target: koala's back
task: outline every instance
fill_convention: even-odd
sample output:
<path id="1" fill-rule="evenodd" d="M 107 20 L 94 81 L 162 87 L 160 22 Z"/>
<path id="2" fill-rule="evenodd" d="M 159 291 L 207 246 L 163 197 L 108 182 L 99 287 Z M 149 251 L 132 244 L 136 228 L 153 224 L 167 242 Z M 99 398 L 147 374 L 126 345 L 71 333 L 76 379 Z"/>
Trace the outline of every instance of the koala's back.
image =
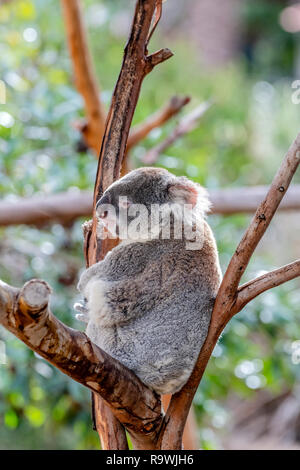
<path id="1" fill-rule="evenodd" d="M 104 262 L 107 266 L 103 266 L 100 283 L 95 287 L 99 290 L 106 306 L 102 317 L 94 315 L 88 325 L 87 334 L 103 349 L 135 372 L 145 384 L 162 394 L 173 393 L 181 388 L 191 373 L 207 333 L 214 301 L 220 282 L 220 271 L 215 243 L 209 227 L 205 224 L 205 241 L 202 250 L 187 250 L 184 240 L 158 240 L 142 243 L 135 243 L 115 248 Z M 128 266 L 130 261 L 137 268 L 130 273 Z M 126 272 L 126 276 L 122 277 L 122 272 Z M 116 269 L 119 273 L 117 280 Z"/>

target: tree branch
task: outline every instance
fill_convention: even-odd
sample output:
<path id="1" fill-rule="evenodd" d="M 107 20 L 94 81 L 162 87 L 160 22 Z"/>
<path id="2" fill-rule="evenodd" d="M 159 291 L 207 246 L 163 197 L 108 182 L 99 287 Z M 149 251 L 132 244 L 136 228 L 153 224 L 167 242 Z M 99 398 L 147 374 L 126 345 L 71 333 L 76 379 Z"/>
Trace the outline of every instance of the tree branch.
<path id="1" fill-rule="evenodd" d="M 109 185 L 119 177 L 121 166 L 125 153 L 129 130 L 141 87 L 142 81 L 148 72 L 147 39 L 156 5 L 156 0 L 138 0 L 137 3 L 131 31 L 124 53 L 123 62 L 117 83 L 114 92 L 107 120 L 107 125 L 102 144 L 95 187 L 95 198 L 98 199 Z"/>
<path id="2" fill-rule="evenodd" d="M 108 116 L 99 159 L 94 194 L 94 208 L 92 232 L 88 249 L 87 258 L 89 261 L 89 265 L 103 258 L 107 252 L 112 248 L 112 241 L 107 239 L 102 242 L 98 241 L 96 236 L 97 230 L 97 219 L 95 215 L 95 206 L 97 201 L 107 187 L 119 178 L 121 166 L 125 155 L 129 130 L 139 95 L 142 82 L 149 71 L 147 59 L 148 55 L 147 47 L 148 45 L 148 38 L 153 16 L 157 6 L 160 8 L 160 2 L 156 0 L 137 0 L 133 22 L 129 38 L 124 51 L 124 55 L 121 69 L 113 95 L 111 104 Z"/>
<path id="3" fill-rule="evenodd" d="M 200 353 L 192 374 L 182 389 L 172 397 L 164 422 L 165 428 L 160 437 L 160 444 L 162 449 L 171 449 L 170 445 L 176 449 L 180 449 L 185 424 L 192 401 L 211 355 L 221 333 L 228 322 L 237 311 L 238 285 L 242 275 L 259 241 L 262 237 L 288 188 L 292 178 L 298 167 L 300 159 L 300 133 L 295 140 L 288 151 L 275 177 L 265 198 L 258 208 L 255 215 L 231 260 L 225 274 L 218 293 L 213 310 L 208 334 Z M 287 280 L 297 277 L 299 266 L 297 261 L 296 264 L 287 270 L 285 275 Z M 269 285 L 270 279 L 260 281 L 260 287 Z M 283 279 L 282 269 L 278 275 L 277 280 Z M 257 289 L 257 295 L 261 292 Z"/>
<path id="4" fill-rule="evenodd" d="M 85 106 L 86 117 L 86 121 L 80 123 L 78 127 L 82 134 L 86 145 L 92 149 L 97 153 L 99 153 L 101 141 L 104 132 L 105 118 L 105 112 L 100 99 L 100 92 L 95 75 L 91 56 L 89 51 L 86 32 L 83 21 L 80 0 L 61 0 L 67 35 L 67 40 L 72 61 L 76 88 L 83 98 Z"/>
<path id="5" fill-rule="evenodd" d="M 228 299 L 227 303 L 233 300 L 237 290 L 239 282 L 257 245 L 261 239 L 269 225 L 278 207 L 288 188 L 294 174 L 299 166 L 300 158 L 300 132 L 289 149 L 277 173 L 274 178 L 267 195 L 259 206 L 246 232 L 233 255 L 225 274 L 220 290 L 220 295 L 227 295 Z"/>
<path id="6" fill-rule="evenodd" d="M 191 112 L 182 118 L 171 134 L 164 140 L 156 146 L 148 151 L 142 158 L 143 163 L 150 165 L 154 164 L 158 159 L 159 155 L 167 148 L 169 147 L 177 140 L 187 133 L 193 130 L 196 126 L 199 120 L 203 115 L 210 107 L 212 103 L 206 102 L 201 104 Z"/>
<path id="7" fill-rule="evenodd" d="M 127 145 L 127 152 L 134 146 L 147 136 L 153 129 L 160 127 L 166 122 L 174 116 L 178 114 L 185 105 L 190 102 L 190 98 L 187 96 L 183 97 L 173 96 L 167 105 L 163 107 L 163 108 L 147 118 L 143 123 L 137 125 L 131 129 L 128 140 Z"/>
<path id="8" fill-rule="evenodd" d="M 5 226 L 22 224 L 35 225 L 39 226 L 46 224 L 58 222 L 67 225 L 79 217 L 89 217 L 92 215 L 93 199 L 93 195 L 91 191 L 81 191 L 77 192 L 65 192 L 43 196 L 35 196 L 28 198 L 22 198 L 11 201 L 0 201 L 0 226 Z M 218 214 L 227 215 L 239 213 L 251 213 L 255 212 L 259 203 L 268 191 L 268 186 L 255 186 L 253 187 L 246 187 L 212 190 L 208 190 L 210 200 L 212 204 L 211 214 Z M 300 210 L 300 185 L 293 185 L 289 189 L 285 197 L 280 204 L 278 210 L 282 212 Z"/>
<path id="9" fill-rule="evenodd" d="M 154 67 L 159 64 L 165 61 L 173 56 L 173 53 L 167 48 L 163 48 L 150 55 L 146 58 L 146 73 L 147 73 L 151 72 Z"/>
<path id="10" fill-rule="evenodd" d="M 86 119 L 76 125 L 82 134 L 86 145 L 98 154 L 100 150 L 101 140 L 104 133 L 106 114 L 100 98 L 100 90 L 97 82 L 92 59 L 88 45 L 87 35 L 82 16 L 82 11 L 80 0 L 61 0 L 67 36 L 67 40 L 73 67 L 74 76 L 76 88 L 83 99 L 85 105 Z M 189 98 L 180 98 L 174 97 L 166 108 L 156 115 L 153 115 L 153 124 L 150 117 L 144 124 L 137 125 L 130 133 L 128 140 L 127 149 L 131 148 L 142 139 L 154 128 L 160 126 L 174 115 L 178 113 L 183 106 L 189 101 Z M 147 59 L 150 65 L 154 66 L 160 57 L 165 60 L 170 57 L 172 53 L 167 50 L 161 50 L 152 55 Z"/>
<path id="11" fill-rule="evenodd" d="M 118 242 L 110 239 L 101 240 L 97 238 L 97 219 L 95 211 L 97 201 L 107 187 L 119 178 L 122 165 L 126 150 L 129 131 L 143 79 L 150 72 L 147 46 L 150 38 L 161 16 L 161 0 L 137 0 L 130 35 L 124 51 L 124 55 L 120 73 L 114 91 L 107 119 L 99 158 L 94 192 L 93 209 L 93 219 L 90 233 L 86 230 L 85 237 L 85 258 L 88 266 L 104 258 L 106 254 Z M 147 441 L 141 434 L 136 433 L 133 441 L 136 448 L 145 448 Z M 106 417 L 111 423 L 108 427 L 116 427 L 115 418 L 119 418 L 113 410 L 114 415 L 106 410 Z M 98 395 L 94 395 L 95 410 L 102 408 Z M 166 60 L 172 54 L 164 52 L 161 60 Z M 150 29 L 155 11 L 154 27 Z M 96 416 L 96 423 L 102 418 Z M 153 447 L 153 442 L 149 445 Z"/>
<path id="12" fill-rule="evenodd" d="M 234 308 L 233 312 L 237 313 L 242 310 L 243 307 L 253 299 L 265 291 L 278 286 L 288 281 L 300 276 L 300 260 L 296 260 L 295 262 L 291 263 L 280 268 L 276 270 L 269 272 L 250 281 L 242 285 L 238 290 L 237 297 Z"/>
<path id="13" fill-rule="evenodd" d="M 136 449 L 180 449 L 184 427 L 194 395 L 219 336 L 229 320 L 247 301 L 267 289 L 299 275 L 299 261 L 254 280 L 238 289 L 239 282 L 259 241 L 262 237 L 281 201 L 299 164 L 300 148 L 300 133 L 286 156 L 263 202 L 259 207 L 250 225 L 232 258 L 224 277 L 215 302 L 208 334 L 192 374 L 185 386 L 172 397 L 166 416 L 162 417 L 159 397 L 140 382 L 134 374 L 91 342 L 85 334 L 67 327 L 52 315 L 48 305 L 50 288 L 44 281 L 32 280 L 25 284 L 21 290 L 0 283 L 0 322 L 27 345 L 63 372 L 92 390 L 95 395 L 97 415 L 96 420 L 99 433 L 105 446 L 121 445 L 125 449 L 123 424 L 129 431 Z M 165 50 L 148 57 L 147 44 L 161 16 L 161 0 L 137 0 L 134 19 L 129 39 L 125 51 L 122 67 L 113 96 L 101 149 L 95 186 L 93 207 L 94 215 L 92 223 L 86 223 L 84 227 L 85 251 L 86 262 L 88 266 L 101 259 L 109 249 L 109 245 L 97 239 L 96 230 L 95 203 L 106 188 L 118 178 L 125 153 L 130 126 L 143 79 L 152 67 L 171 55 Z M 112 431 L 117 433 L 114 444 L 107 434 Z M 106 423 L 102 423 L 100 414 L 104 411 Z M 191 120 L 186 127 L 191 125 Z"/>
<path id="14" fill-rule="evenodd" d="M 16 289 L 0 281 L 0 323 L 36 352 L 68 376 L 102 396 L 105 401 L 114 411 L 115 416 L 127 427 L 132 434 L 144 435 L 152 438 L 161 419 L 161 404 L 158 396 L 151 391 L 129 370 L 90 341 L 86 334 L 69 328 L 53 316 L 49 308 L 50 287 L 43 281 L 35 279 L 26 283 L 22 289 Z"/>

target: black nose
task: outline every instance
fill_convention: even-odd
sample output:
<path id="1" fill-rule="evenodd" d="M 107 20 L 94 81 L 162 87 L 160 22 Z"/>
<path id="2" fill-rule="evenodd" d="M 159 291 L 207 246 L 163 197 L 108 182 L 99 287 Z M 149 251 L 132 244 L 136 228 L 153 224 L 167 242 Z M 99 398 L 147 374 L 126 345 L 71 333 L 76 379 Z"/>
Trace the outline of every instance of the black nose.
<path id="1" fill-rule="evenodd" d="M 105 211 L 101 211 L 101 207 L 100 210 L 97 211 L 99 217 L 103 219 L 105 219 L 107 217 L 108 213 L 108 211 L 104 210 Z"/>

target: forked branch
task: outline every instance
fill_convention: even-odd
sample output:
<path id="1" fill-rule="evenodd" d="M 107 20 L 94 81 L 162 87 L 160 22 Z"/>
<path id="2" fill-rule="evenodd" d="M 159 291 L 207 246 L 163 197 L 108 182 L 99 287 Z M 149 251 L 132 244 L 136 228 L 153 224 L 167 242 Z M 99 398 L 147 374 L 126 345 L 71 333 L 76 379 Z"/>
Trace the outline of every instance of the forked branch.
<path id="1" fill-rule="evenodd" d="M 257 210 L 227 269 L 216 299 L 208 335 L 199 355 L 194 371 L 183 389 L 172 397 L 166 416 L 162 417 L 159 397 L 150 390 L 131 372 L 91 342 L 85 334 L 67 327 L 54 317 L 49 310 L 50 287 L 43 281 L 33 280 L 25 284 L 21 290 L 0 283 L 0 323 L 35 351 L 63 372 L 92 390 L 95 395 L 98 431 L 109 449 L 116 444 L 126 449 L 125 434 L 122 425 L 129 430 L 135 449 L 180 449 L 185 422 L 195 393 L 218 338 L 227 323 L 244 305 L 261 292 L 299 276 L 299 260 L 284 267 L 253 280 L 239 288 L 240 280 L 259 241 L 265 232 L 299 164 L 300 148 L 299 134 L 288 152 L 265 198 Z M 161 15 L 161 0 L 138 0 L 130 35 L 125 51 L 122 67 L 113 96 L 101 149 L 94 194 L 94 215 L 92 223 L 85 225 L 85 257 L 88 266 L 101 259 L 107 252 L 109 246 L 96 238 L 95 203 L 109 185 L 118 178 L 125 153 L 129 130 L 143 79 L 152 67 L 170 56 L 168 50 L 164 49 L 148 56 L 147 45 Z M 118 435 L 111 439 L 107 434 L 115 431 Z M 101 412 L 105 415 L 106 423 L 101 422 Z"/>
<path id="2" fill-rule="evenodd" d="M 269 272 L 250 281 L 244 284 L 238 288 L 237 297 L 235 304 L 234 310 L 236 310 L 236 313 L 242 310 L 243 307 L 253 299 L 262 293 L 270 289 L 278 286 L 288 281 L 300 276 L 300 259 L 273 271 Z"/>
<path id="3" fill-rule="evenodd" d="M 258 208 L 246 232 L 233 255 L 225 274 L 216 299 L 207 338 L 201 350 L 193 372 L 185 386 L 176 394 L 172 398 L 166 416 L 166 428 L 161 439 L 163 449 L 175 448 L 180 449 L 184 427 L 193 398 L 204 372 L 215 345 L 222 331 L 233 315 L 239 312 L 248 301 L 268 289 L 299 276 L 299 260 L 274 272 L 252 281 L 238 289 L 240 280 L 256 247 L 270 223 L 284 195 L 287 191 L 293 176 L 299 166 L 300 158 L 300 132 L 289 149 L 275 177 L 265 198 Z"/>
<path id="4" fill-rule="evenodd" d="M 185 116 L 183 116 L 175 128 L 169 136 L 164 140 L 156 146 L 151 149 L 143 156 L 142 160 L 144 164 L 150 165 L 155 163 L 158 159 L 161 153 L 173 144 L 177 140 L 187 133 L 192 131 L 197 125 L 199 120 L 210 107 L 212 103 L 204 102 L 198 106 L 191 112 Z"/>

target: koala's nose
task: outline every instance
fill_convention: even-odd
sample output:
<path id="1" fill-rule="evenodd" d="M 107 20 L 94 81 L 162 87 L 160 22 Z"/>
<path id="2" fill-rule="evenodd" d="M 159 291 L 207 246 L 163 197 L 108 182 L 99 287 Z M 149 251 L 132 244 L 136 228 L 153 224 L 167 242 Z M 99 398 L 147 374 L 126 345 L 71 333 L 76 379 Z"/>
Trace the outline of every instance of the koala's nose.
<path id="1" fill-rule="evenodd" d="M 101 219 L 105 219 L 107 217 L 108 213 L 108 211 L 104 210 L 102 211 L 98 211 L 98 215 Z"/>

